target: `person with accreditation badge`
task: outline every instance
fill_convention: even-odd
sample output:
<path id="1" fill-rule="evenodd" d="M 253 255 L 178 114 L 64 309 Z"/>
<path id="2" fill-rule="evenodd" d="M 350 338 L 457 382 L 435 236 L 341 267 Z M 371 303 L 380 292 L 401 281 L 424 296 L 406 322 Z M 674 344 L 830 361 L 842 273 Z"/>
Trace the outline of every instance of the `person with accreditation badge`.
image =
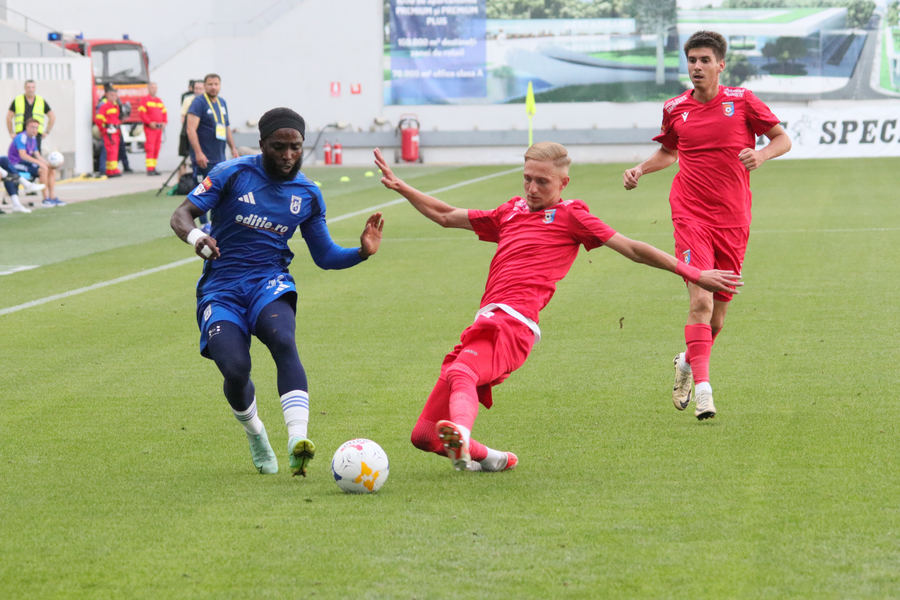
<path id="1" fill-rule="evenodd" d="M 343 269 L 356 266 L 378 251 L 384 223 L 380 212 L 372 215 L 366 220 L 359 247 L 347 248 L 334 244 L 326 224 L 324 200 L 318 187 L 300 171 L 306 122 L 289 108 L 274 108 L 258 119 L 261 154 L 226 161 L 215 166 L 174 212 L 169 223 L 176 234 L 206 260 L 197 287 L 197 320 L 200 330 L 200 353 L 215 362 L 224 378 L 224 394 L 248 438 L 254 467 L 262 474 L 278 473 L 278 463 L 257 410 L 254 385 L 250 377 L 250 343 L 252 334 L 267 347 L 275 363 L 282 411 L 288 432 L 288 453 L 292 474 L 306 476 L 308 463 L 315 456 L 315 446 L 308 436 L 310 398 L 306 373 L 300 360 L 295 339 L 297 287 L 288 269 L 294 255 L 287 244 L 298 227 L 317 266 L 324 269 Z M 210 234 L 195 227 L 194 220 L 209 211 L 212 217 Z"/>
<path id="2" fill-rule="evenodd" d="M 188 110 L 186 118 L 186 131 L 190 146 L 194 180 L 199 184 L 207 176 L 213 167 L 226 160 L 225 151 L 227 146 L 231 151 L 232 157 L 237 158 L 239 154 L 233 140 L 226 101 L 219 94 L 221 87 L 221 77 L 211 72 L 204 77 L 204 94 L 194 98 Z M 207 217 L 203 215 L 200 219 L 203 230 L 208 230 Z"/>

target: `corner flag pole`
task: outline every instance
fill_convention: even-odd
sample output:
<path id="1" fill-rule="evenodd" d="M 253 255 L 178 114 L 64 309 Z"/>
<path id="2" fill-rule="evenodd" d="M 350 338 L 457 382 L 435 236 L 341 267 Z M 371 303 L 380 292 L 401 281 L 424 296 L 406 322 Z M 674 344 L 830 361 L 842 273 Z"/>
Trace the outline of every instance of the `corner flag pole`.
<path id="1" fill-rule="evenodd" d="M 533 87 L 532 81 L 529 81 L 527 89 L 526 100 L 526 112 L 528 116 L 528 140 L 529 148 L 533 143 L 533 118 L 536 112 L 536 108 Z"/>

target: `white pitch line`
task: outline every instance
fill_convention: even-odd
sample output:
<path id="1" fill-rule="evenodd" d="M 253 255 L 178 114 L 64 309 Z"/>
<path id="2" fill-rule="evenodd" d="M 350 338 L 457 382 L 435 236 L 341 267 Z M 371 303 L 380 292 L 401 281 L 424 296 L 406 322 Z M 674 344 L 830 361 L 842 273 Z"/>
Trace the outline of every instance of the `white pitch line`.
<path id="1" fill-rule="evenodd" d="M 167 264 L 98 283 L 42 298 L 11 307 L 0 309 L 0 316 L 58 300 L 63 299 L 98 289 L 106 287 L 183 265 L 200 259 L 195 256 Z"/>
<path id="2" fill-rule="evenodd" d="M 6 308 L 0 309 L 0 316 L 13 313 L 30 308 L 124 282 L 136 279 L 141 277 L 184 265 L 200 259 L 194 256 L 167 264 L 98 283 L 42 298 Z M 430 195 L 476 183 L 515 172 L 520 171 L 521 166 L 461 182 L 426 192 Z M 392 201 L 373 206 L 365 209 L 344 214 L 328 220 L 329 223 L 337 222 L 355 216 L 405 202 L 405 198 L 399 198 Z"/>
<path id="3" fill-rule="evenodd" d="M 431 195 L 487 180 L 493 178 L 509 174 L 521 170 L 523 167 L 516 167 L 511 169 L 476 178 L 429 191 L 424 193 Z M 406 202 L 405 198 L 401 197 L 394 200 L 364 209 L 341 215 L 332 219 L 328 219 L 329 223 L 337 222 L 349 218 L 398 204 Z"/>
<path id="4" fill-rule="evenodd" d="M 755 230 L 751 228 L 751 237 L 755 234 L 789 234 L 822 233 L 866 233 L 889 232 L 900 231 L 900 227 L 875 227 L 871 228 L 835 228 L 813 229 L 774 230 L 764 230 L 766 229 Z"/>
<path id="5" fill-rule="evenodd" d="M 12 267 L 6 270 L 0 271 L 0 276 L 12 274 L 23 271 L 37 268 L 41 265 L 22 265 L 20 266 Z"/>

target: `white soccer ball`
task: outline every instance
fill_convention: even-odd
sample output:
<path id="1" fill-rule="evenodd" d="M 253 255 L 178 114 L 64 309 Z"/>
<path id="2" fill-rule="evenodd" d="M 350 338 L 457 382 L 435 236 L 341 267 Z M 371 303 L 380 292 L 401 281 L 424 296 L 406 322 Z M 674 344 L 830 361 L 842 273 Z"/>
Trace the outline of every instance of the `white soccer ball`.
<path id="1" fill-rule="evenodd" d="M 344 492 L 353 493 L 368 493 L 377 492 L 383 485 L 389 476 L 389 461 L 386 453 L 375 441 L 360 438 L 347 441 L 340 446 L 335 453 L 332 460 L 332 472 L 336 483 Z"/>
<path id="2" fill-rule="evenodd" d="M 64 157 L 61 152 L 57 151 L 53 151 L 47 156 L 47 160 L 51 167 L 56 168 L 63 166 L 64 161 Z"/>

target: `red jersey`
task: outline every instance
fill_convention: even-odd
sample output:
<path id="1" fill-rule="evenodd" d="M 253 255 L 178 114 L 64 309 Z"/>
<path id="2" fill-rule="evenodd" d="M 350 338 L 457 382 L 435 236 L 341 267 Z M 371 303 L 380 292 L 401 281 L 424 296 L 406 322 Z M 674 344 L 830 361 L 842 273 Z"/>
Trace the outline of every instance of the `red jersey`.
<path id="1" fill-rule="evenodd" d="M 142 98 L 140 105 L 138 110 L 144 124 L 154 123 L 167 123 L 167 111 L 165 106 L 161 99 L 157 97 L 148 95 Z"/>
<path id="2" fill-rule="evenodd" d="M 468 210 L 468 218 L 480 240 L 497 242 L 498 246 L 491 263 L 480 307 L 493 303 L 508 305 L 536 323 L 539 311 L 548 303 L 555 291 L 557 282 L 567 274 L 577 255 L 580 244 L 588 250 L 601 246 L 617 232 L 591 213 L 586 204 L 580 200 L 565 200 L 545 210 L 531 212 L 523 198 L 515 197 L 493 210 Z"/>
<path id="3" fill-rule="evenodd" d="M 116 126 L 120 125 L 120 117 L 118 105 L 104 98 L 100 103 L 95 114 L 94 119 L 95 122 L 102 131 L 108 126 Z"/>
<path id="4" fill-rule="evenodd" d="M 737 157 L 743 148 L 755 148 L 757 136 L 763 134 L 779 123 L 779 119 L 751 91 L 744 88 L 719 86 L 719 94 L 707 103 L 696 102 L 690 89 L 664 103 L 661 134 L 652 138 L 671 150 L 678 150 L 679 171 L 673 181 L 670 194 L 672 220 L 687 219 L 719 227 L 746 227 L 751 222 L 751 194 L 749 186 L 750 173 Z"/>

